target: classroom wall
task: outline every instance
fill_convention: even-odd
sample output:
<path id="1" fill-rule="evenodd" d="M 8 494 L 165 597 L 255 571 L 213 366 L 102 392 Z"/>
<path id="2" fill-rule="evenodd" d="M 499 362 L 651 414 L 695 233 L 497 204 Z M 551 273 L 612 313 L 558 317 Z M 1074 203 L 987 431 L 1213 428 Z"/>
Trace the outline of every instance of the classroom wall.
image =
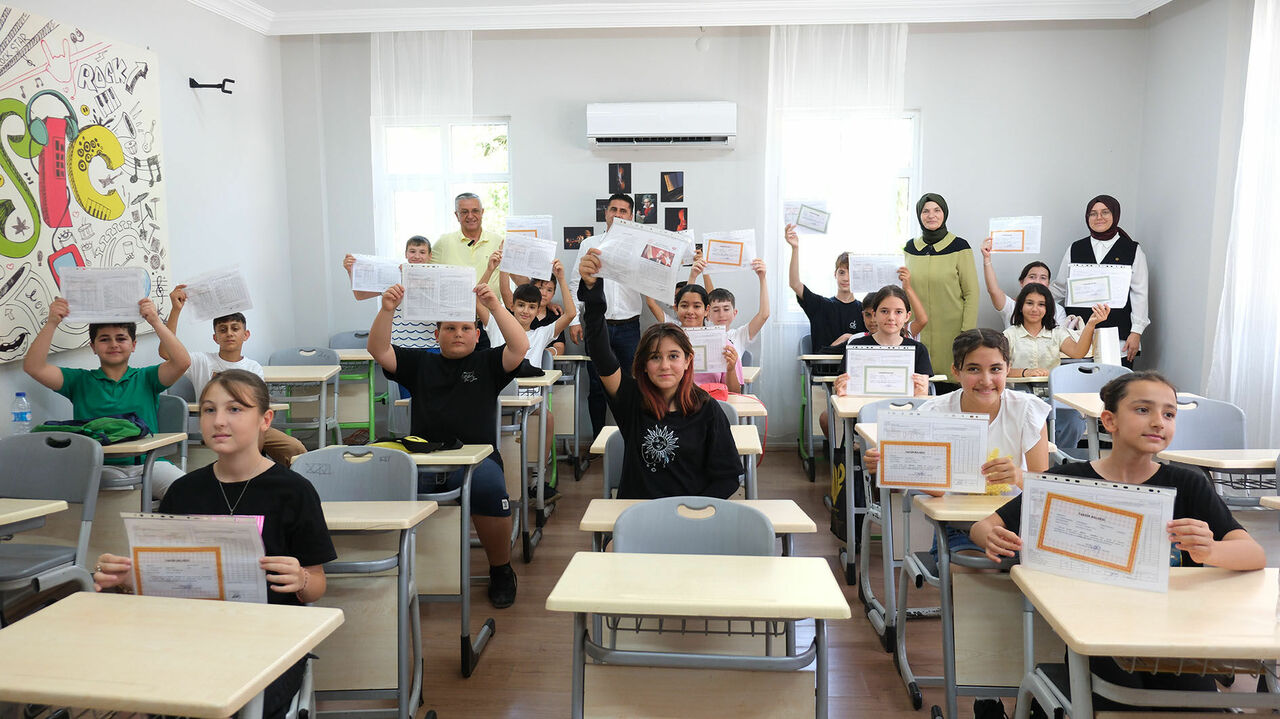
<path id="1" fill-rule="evenodd" d="M 285 236 L 291 219 L 281 203 L 285 186 L 279 42 L 186 3 L 167 0 L 140 0 L 109 5 L 85 0 L 18 0 L 17 6 L 67 23 L 73 23 L 115 40 L 150 49 L 158 55 L 162 146 L 167 161 L 164 167 L 172 279 L 178 280 L 212 268 L 239 262 L 248 277 L 256 309 L 247 313 L 252 335 L 245 352 L 254 355 L 293 342 L 292 295 L 293 275 L 287 247 L 278 239 Z M 69 417 L 70 404 L 38 385 L 21 371 L 21 361 L 0 365 L 0 399 L 6 409 L 15 391 L 27 391 L 37 420 Z M 213 350 L 212 329 L 184 322 L 178 336 L 192 349 Z M 86 348 L 52 355 L 56 364 L 96 368 L 97 360 Z M 234 95 L 187 88 L 188 76 L 204 81 L 235 78 Z M 133 364 L 158 363 L 154 334 L 141 335 Z"/>

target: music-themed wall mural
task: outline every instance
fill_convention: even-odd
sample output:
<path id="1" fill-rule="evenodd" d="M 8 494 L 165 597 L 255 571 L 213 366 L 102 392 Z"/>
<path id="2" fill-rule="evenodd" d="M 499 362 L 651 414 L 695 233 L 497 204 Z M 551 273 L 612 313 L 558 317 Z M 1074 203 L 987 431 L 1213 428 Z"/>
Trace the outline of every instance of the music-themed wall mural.
<path id="1" fill-rule="evenodd" d="M 59 294 L 59 273 L 71 267 L 143 267 L 149 277 L 148 292 L 164 317 L 167 310 L 168 247 L 155 56 L 148 51 L 92 35 L 92 28 L 45 18 L 12 7 L 0 6 L 0 362 L 20 360 L 47 318 L 50 301 Z M 54 352 L 86 345 L 87 325 L 62 322 L 52 344 Z M 140 322 L 140 332 L 151 328 Z"/>

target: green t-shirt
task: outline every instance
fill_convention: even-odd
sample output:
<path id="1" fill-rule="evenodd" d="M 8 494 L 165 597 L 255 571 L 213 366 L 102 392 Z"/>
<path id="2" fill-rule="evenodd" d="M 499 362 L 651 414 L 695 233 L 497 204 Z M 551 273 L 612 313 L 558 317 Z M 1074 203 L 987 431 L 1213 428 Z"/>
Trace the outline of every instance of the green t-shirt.
<path id="1" fill-rule="evenodd" d="M 119 381 L 114 381 L 107 377 L 100 368 L 91 370 L 75 368 L 60 368 L 64 382 L 58 392 L 73 403 L 73 420 L 87 420 L 112 415 L 134 413 L 145 422 L 153 434 L 158 429 L 157 409 L 158 403 L 157 395 L 167 388 L 158 377 L 159 364 L 141 368 L 129 367 Z M 134 464 L 135 458 L 108 458 L 108 464 Z"/>

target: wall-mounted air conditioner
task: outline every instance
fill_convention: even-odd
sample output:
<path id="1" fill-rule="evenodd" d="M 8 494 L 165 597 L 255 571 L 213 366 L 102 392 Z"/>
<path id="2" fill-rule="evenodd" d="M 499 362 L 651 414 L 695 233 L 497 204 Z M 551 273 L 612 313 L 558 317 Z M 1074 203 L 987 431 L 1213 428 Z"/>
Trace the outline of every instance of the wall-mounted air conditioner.
<path id="1" fill-rule="evenodd" d="M 587 105 L 587 132 L 588 144 L 592 149 L 619 148 L 633 149 L 644 148 L 732 149 L 736 142 L 736 103 L 721 101 L 697 102 L 592 103 Z"/>

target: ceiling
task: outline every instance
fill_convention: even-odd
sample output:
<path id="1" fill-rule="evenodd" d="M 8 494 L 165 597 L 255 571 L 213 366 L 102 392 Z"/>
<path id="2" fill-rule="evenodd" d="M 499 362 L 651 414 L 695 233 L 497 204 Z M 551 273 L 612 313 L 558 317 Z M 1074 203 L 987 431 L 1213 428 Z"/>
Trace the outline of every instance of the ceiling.
<path id="1" fill-rule="evenodd" d="M 315 34 L 420 30 L 455 30 L 723 26 L 899 22 L 923 23 L 981 21 L 1135 19 L 1165 4 L 1171 0 L 668 0 L 468 0 L 235 0 L 187 0 L 191 3 L 267 35 Z"/>

